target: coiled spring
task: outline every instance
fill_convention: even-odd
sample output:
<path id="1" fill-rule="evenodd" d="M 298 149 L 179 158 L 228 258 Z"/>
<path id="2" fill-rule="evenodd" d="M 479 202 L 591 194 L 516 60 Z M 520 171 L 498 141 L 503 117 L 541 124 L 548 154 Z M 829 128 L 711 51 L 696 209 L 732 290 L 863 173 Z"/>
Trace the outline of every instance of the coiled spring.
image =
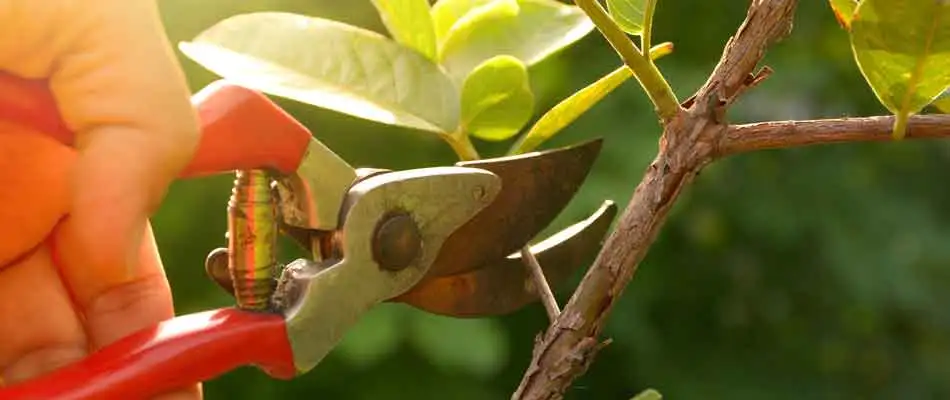
<path id="1" fill-rule="evenodd" d="M 229 251 L 228 266 L 233 284 L 233 292 L 239 308 L 251 310 L 263 310 L 268 308 L 274 282 L 271 274 L 276 263 L 276 244 L 278 231 L 276 199 L 272 191 L 270 178 L 266 172 L 261 170 L 243 170 L 237 172 L 232 194 L 228 204 L 228 247 Z"/>

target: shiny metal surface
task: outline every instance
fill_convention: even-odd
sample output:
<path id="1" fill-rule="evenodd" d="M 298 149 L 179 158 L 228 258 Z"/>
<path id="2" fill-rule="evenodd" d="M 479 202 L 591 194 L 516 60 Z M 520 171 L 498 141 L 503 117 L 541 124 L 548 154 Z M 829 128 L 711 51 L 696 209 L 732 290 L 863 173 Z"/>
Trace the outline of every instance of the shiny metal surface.
<path id="1" fill-rule="evenodd" d="M 393 299 L 431 313 L 457 317 L 478 317 L 507 314 L 538 300 L 538 296 L 533 287 L 534 283 L 519 252 L 466 273 L 425 279 L 408 292 Z M 601 243 L 617 211 L 616 205 L 608 201 L 588 218 L 569 227 L 534 245 L 529 248 L 538 260 L 552 289 L 565 282 L 575 271 L 589 265 L 601 247 Z"/>
<path id="2" fill-rule="evenodd" d="M 345 200 L 342 215 L 345 221 L 341 233 L 343 258 L 335 262 L 317 263 L 301 259 L 285 268 L 278 291 L 279 302 L 285 304 L 287 332 L 298 371 L 305 372 L 317 365 L 359 318 L 374 305 L 404 293 L 426 276 L 448 235 L 493 201 L 501 189 L 499 177 L 485 170 L 457 167 L 438 167 L 395 172 L 373 176 L 354 185 Z M 395 211 L 409 214 L 419 229 L 422 240 L 421 253 L 406 267 L 398 271 L 385 270 L 374 260 L 372 249 L 375 230 L 381 220 Z"/>
<path id="3" fill-rule="evenodd" d="M 277 187 L 280 197 L 279 209 L 285 223 L 296 227 L 328 231 L 336 229 L 339 225 L 339 212 L 343 199 L 349 187 L 356 181 L 357 175 L 356 170 L 316 139 L 312 139 L 295 174 L 277 178 Z"/>

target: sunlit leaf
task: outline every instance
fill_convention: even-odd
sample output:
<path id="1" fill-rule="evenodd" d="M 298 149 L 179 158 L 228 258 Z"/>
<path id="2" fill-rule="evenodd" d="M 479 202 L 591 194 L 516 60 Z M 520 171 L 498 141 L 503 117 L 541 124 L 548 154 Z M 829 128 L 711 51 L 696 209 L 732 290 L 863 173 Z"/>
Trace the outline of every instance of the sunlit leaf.
<path id="1" fill-rule="evenodd" d="M 464 82 L 461 95 L 461 104 L 462 126 L 465 131 L 481 139 L 498 141 L 507 139 L 515 135 L 528 121 L 533 113 L 534 97 L 530 87 L 528 75 L 525 65 L 519 59 L 509 56 L 497 56 L 486 61 L 474 69 Z"/>
<path id="2" fill-rule="evenodd" d="M 437 39 L 440 44 L 444 41 L 445 37 L 454 24 L 471 10 L 497 0 L 441 0 L 431 7 L 431 14 Z"/>
<path id="3" fill-rule="evenodd" d="M 950 112 L 950 89 L 943 92 L 931 105 L 941 112 L 946 114 Z"/>
<path id="4" fill-rule="evenodd" d="M 486 60 L 500 54 L 510 55 L 518 58 L 528 66 L 535 64 L 587 35 L 594 27 L 591 21 L 579 8 L 550 0 L 495 0 L 470 11 L 455 23 L 449 31 L 440 50 L 441 62 L 457 82 L 463 80 L 472 69 Z"/>
<path id="5" fill-rule="evenodd" d="M 950 2 L 943 0 L 864 0 L 857 8 L 851 27 L 851 41 L 854 54 L 861 71 L 881 103 L 897 116 L 894 130 L 894 138 L 901 139 L 905 132 L 907 119 L 930 103 L 950 85 Z"/>
<path id="6" fill-rule="evenodd" d="M 559 132 L 578 118 L 633 75 L 632 70 L 625 66 L 621 66 L 613 71 L 563 100 L 545 113 L 513 147 L 509 154 L 522 154 L 533 150 Z M 651 48 L 651 58 L 657 59 L 672 52 L 672 43 L 666 42 Z"/>
<path id="7" fill-rule="evenodd" d="M 371 0 L 388 31 L 397 42 L 418 51 L 430 59 L 435 60 L 437 50 L 435 33 L 428 0 Z"/>
<path id="8" fill-rule="evenodd" d="M 504 367 L 508 357 L 508 339 L 498 321 L 491 319 L 458 319 L 422 313 L 412 313 L 409 338 L 417 349 L 435 366 L 454 372 L 466 373 L 482 378 L 490 377 L 496 374 Z"/>
<path id="9" fill-rule="evenodd" d="M 436 132 L 454 131 L 459 123 L 458 90 L 437 65 L 420 54 L 376 33 L 335 21 L 281 12 L 262 12 L 239 15 L 223 20 L 200 34 L 191 42 L 180 43 L 180 48 L 185 55 L 211 71 L 236 83 L 268 93 L 378 122 Z"/>
<path id="10" fill-rule="evenodd" d="M 640 35 L 643 33 L 645 17 L 645 6 L 648 0 L 606 0 L 609 13 L 617 24 L 626 32 L 633 35 Z"/>
<path id="11" fill-rule="evenodd" d="M 587 111 L 607 95 L 633 75 L 632 71 L 627 66 L 622 66 L 570 96 L 553 107 L 541 117 L 519 141 L 512 152 L 514 154 L 519 154 L 531 151 L 544 142 L 552 137 Z"/>
<path id="12" fill-rule="evenodd" d="M 657 391 L 653 389 L 647 389 L 637 395 L 630 400 L 662 400 L 662 395 Z"/>
<path id="13" fill-rule="evenodd" d="M 829 0 L 829 3 L 836 18 L 840 25 L 846 29 L 850 29 L 851 22 L 856 8 L 859 2 L 858 0 Z"/>

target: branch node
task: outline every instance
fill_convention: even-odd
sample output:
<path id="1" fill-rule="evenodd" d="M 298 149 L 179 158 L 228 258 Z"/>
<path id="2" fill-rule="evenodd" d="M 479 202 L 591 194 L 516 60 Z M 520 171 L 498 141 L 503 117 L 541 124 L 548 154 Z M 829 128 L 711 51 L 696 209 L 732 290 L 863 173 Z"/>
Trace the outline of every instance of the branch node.
<path id="1" fill-rule="evenodd" d="M 735 133 L 722 122 L 727 108 L 742 92 L 758 84 L 772 72 L 766 67 L 753 74 L 768 46 L 790 32 L 797 0 L 756 0 L 751 3 L 745 20 L 734 36 L 728 40 L 720 60 L 704 85 L 674 113 L 664 118 L 663 133 L 659 142 L 659 152 L 635 190 L 628 206 L 605 241 L 603 247 L 562 312 L 537 343 L 532 358 L 513 399 L 560 399 L 574 379 L 584 373 L 598 351 L 609 343 L 595 340 L 604 325 L 615 301 L 635 274 L 638 266 L 655 240 L 675 200 L 701 168 L 717 154 L 721 144 Z M 577 4 L 596 17 L 605 18 L 596 0 L 574 0 Z M 602 33 L 615 34 L 612 42 L 618 50 L 628 51 L 633 47 L 626 38 L 609 29 L 602 29 Z M 665 83 L 657 72 L 650 70 L 650 74 L 639 77 L 643 86 L 653 88 L 663 85 L 644 85 L 644 77 Z M 650 99 L 675 100 L 664 87 Z M 624 58 L 636 66 L 642 56 Z M 675 109 L 677 104 L 666 108 Z"/>

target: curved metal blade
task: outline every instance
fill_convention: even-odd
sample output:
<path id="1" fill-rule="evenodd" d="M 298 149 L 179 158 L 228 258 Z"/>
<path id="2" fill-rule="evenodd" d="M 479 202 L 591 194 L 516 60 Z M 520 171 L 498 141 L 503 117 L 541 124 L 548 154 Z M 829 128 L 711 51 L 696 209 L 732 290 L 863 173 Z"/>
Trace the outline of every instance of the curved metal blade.
<path id="1" fill-rule="evenodd" d="M 538 299 L 533 286 L 531 275 L 521 260 L 520 252 L 504 258 L 501 262 L 490 264 L 480 269 L 458 275 L 428 278 L 409 291 L 390 301 L 405 303 L 427 312 L 456 317 L 479 317 L 511 313 Z M 541 266 L 550 285 L 554 287 L 568 279 L 575 270 L 588 263 L 596 256 L 602 241 L 617 211 L 617 206 L 608 200 L 593 214 L 585 220 L 575 224 L 531 247 Z"/>
<path id="2" fill-rule="evenodd" d="M 501 259 L 520 249 L 553 221 L 570 201 L 586 178 L 601 149 L 602 139 L 596 139 L 581 144 L 543 152 L 537 152 L 516 156 L 457 163 L 456 165 L 484 169 L 500 177 L 502 182 L 502 190 L 493 203 L 456 231 L 446 240 L 438 257 L 430 270 L 430 276 L 448 276 L 471 271 L 487 263 Z"/>

